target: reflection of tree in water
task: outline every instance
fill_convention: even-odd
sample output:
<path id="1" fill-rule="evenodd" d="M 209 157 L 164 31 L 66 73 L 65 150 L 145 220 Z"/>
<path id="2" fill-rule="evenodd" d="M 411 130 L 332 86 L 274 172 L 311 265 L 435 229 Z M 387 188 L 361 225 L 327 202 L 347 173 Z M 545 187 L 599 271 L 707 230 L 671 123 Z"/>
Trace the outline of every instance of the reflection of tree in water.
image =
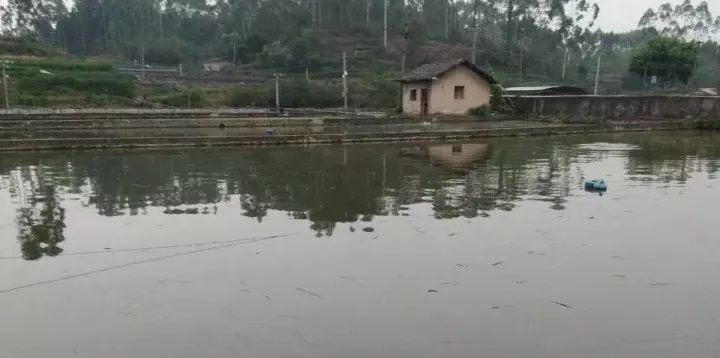
<path id="1" fill-rule="evenodd" d="M 481 144 L 438 146 L 432 158 L 423 153 L 411 158 L 399 154 L 406 145 L 340 147 L 235 149 L 202 151 L 198 150 L 140 153 L 81 154 L 68 160 L 61 158 L 45 163 L 56 175 L 52 180 L 65 191 L 86 194 L 101 216 L 144 213 L 146 207 L 160 207 L 167 214 L 208 214 L 216 211 L 219 203 L 228 202 L 241 208 L 241 214 L 261 222 L 273 210 L 286 212 L 293 219 L 310 221 L 308 226 L 319 236 L 332 236 L 338 223 L 352 223 L 375 216 L 404 215 L 409 205 L 423 203 L 432 207 L 434 217 L 439 219 L 487 217 L 495 211 L 513 211 L 520 200 L 534 200 L 546 202 L 549 209 L 562 210 L 567 206 L 567 197 L 581 186 L 582 173 L 579 163 L 610 159 L 615 153 L 581 149 L 574 144 L 586 143 L 587 138 L 580 137 L 510 140 L 491 145 Z M 637 143 L 640 149 L 621 154 L 628 175 L 648 174 L 657 180 L 685 181 L 693 171 L 716 172 L 720 166 L 720 149 L 711 150 L 712 146 L 695 144 L 692 139 L 680 141 L 655 139 L 626 140 L 621 137 L 609 137 L 603 141 Z M 45 209 L 25 208 L 19 216 L 27 229 L 45 222 L 62 221 L 63 211 L 50 199 L 36 202 Z M 31 161 L 15 163 L 17 168 L 32 166 Z M 693 154 L 705 160 L 693 159 Z"/>
<path id="2" fill-rule="evenodd" d="M 58 245 L 65 240 L 64 232 L 65 224 L 65 209 L 60 205 L 53 185 L 45 184 L 42 188 L 42 192 L 34 194 L 28 205 L 18 209 L 16 221 L 18 228 L 18 237 L 21 247 L 22 257 L 26 260 L 37 260 L 45 256 L 55 257 L 64 251 Z"/>

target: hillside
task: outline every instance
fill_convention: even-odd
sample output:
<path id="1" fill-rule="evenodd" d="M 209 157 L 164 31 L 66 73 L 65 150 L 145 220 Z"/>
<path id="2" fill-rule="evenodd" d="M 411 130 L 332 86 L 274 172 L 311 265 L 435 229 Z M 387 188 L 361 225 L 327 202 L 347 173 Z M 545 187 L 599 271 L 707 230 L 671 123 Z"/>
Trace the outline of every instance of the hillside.
<path id="1" fill-rule="evenodd" d="M 311 88 L 310 94 L 287 99 L 289 103 L 325 103 L 337 101 L 339 83 L 343 73 L 342 52 L 346 53 L 351 105 L 386 105 L 396 102 L 392 82 L 401 72 L 403 54 L 406 69 L 435 60 L 471 56 L 474 43 L 476 63 L 495 75 L 504 86 L 524 85 L 573 84 L 592 89 L 596 73 L 600 73 L 599 94 L 649 90 L 647 76 L 668 75 L 675 60 L 665 57 L 670 63 L 646 56 L 646 63 L 629 71 L 632 54 L 655 37 L 662 36 L 692 41 L 699 49 L 696 58 L 683 64 L 682 72 L 693 72 L 677 81 L 664 81 L 663 87 L 681 90 L 720 86 L 720 48 L 715 41 L 720 30 L 720 18 L 712 14 L 705 1 L 687 0 L 680 5 L 664 4 L 645 13 L 635 30 L 619 33 L 601 31 L 594 25 L 600 16 L 614 16 L 613 9 L 602 9 L 600 0 L 496 0 L 490 1 L 444 0 L 403 1 L 341 0 L 306 1 L 286 0 L 259 1 L 241 0 L 74 0 L 70 2 L 51 0 L 11 0 L 3 13 L 4 33 L 22 34 L 38 39 L 34 44 L 4 44 L 17 55 L 50 58 L 104 58 L 135 66 L 139 63 L 171 69 L 184 67 L 183 75 L 156 71 L 140 86 L 147 105 L 248 105 L 269 102 L 267 92 L 274 87 L 274 75 L 281 76 L 282 95 Z M 210 59 L 224 63 L 229 70 L 210 75 L 203 73 L 204 62 Z M 103 88 L 82 86 L 78 91 L 95 98 Z M 333 93 L 332 98 L 312 98 Z M 637 70 L 648 67 L 648 74 Z"/>
<path id="2" fill-rule="evenodd" d="M 7 62 L 6 69 L 8 89 L 8 97 L 11 107 L 77 107 L 100 106 L 128 106 L 132 101 L 135 90 L 134 78 L 117 72 L 110 62 L 75 59 L 57 48 L 43 44 L 31 38 L 0 36 L 0 51 L 2 51 L 2 59 Z M 4 103 L 4 93 L 1 97 Z"/>
<path id="3" fill-rule="evenodd" d="M 118 56 L 94 56 L 103 60 L 82 59 L 55 47 L 27 38 L 0 37 L 0 46 L 5 49 L 4 58 L 14 60 L 8 68 L 10 103 L 12 107 L 123 107 L 127 106 L 158 107 L 273 107 L 275 103 L 275 74 L 280 76 L 280 102 L 283 107 L 342 107 L 342 53 L 346 54 L 349 105 L 355 107 L 391 108 L 398 104 L 398 87 L 395 81 L 401 74 L 403 54 L 406 69 L 432 61 L 472 56 L 472 48 L 464 44 L 433 40 L 411 41 L 399 36 L 390 36 L 387 49 L 375 34 L 361 31 L 357 33 L 322 30 L 305 30 L 292 39 L 265 44 L 257 53 L 244 47 L 242 53 L 236 53 L 236 67 L 209 73 L 202 70 L 202 63 L 188 61 L 169 66 L 165 63 L 146 60 L 147 69 L 142 71 L 135 58 Z M 572 84 L 593 90 L 595 76 L 595 58 L 569 58 L 564 65 L 566 69 L 564 79 L 562 73 L 563 57 L 553 50 L 540 57 L 531 47 L 519 49 L 508 60 L 503 56 L 504 50 L 501 42 L 485 34 L 478 37 L 477 58 L 478 65 L 493 73 L 503 86 L 562 84 Z M 643 80 L 627 72 L 633 47 L 657 35 L 652 32 L 637 32 L 605 39 L 615 41 L 614 51 L 607 51 L 601 60 L 599 91 L 608 94 L 632 91 L 632 84 Z M 717 44 L 708 42 L 687 88 L 710 87 L 720 76 L 720 61 L 713 62 Z M 182 63 L 184 70 L 182 74 L 177 70 Z M 679 86 L 673 91 L 683 91 Z"/>

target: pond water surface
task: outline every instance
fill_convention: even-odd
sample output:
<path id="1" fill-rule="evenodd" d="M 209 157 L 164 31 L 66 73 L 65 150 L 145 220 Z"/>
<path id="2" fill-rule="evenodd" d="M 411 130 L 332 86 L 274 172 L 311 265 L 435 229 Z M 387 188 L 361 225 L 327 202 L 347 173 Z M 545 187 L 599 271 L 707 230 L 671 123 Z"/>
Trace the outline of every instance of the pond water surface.
<path id="1" fill-rule="evenodd" d="M 475 142 L 205 150 L 23 153 L 3 154 L 0 163 L 0 357 L 314 357 L 720 357 L 720 236 L 716 234 L 720 196 L 720 135 L 670 132 L 666 133 L 502 139 Z M 583 179 L 601 177 L 610 184 L 606 194 L 584 191 Z"/>

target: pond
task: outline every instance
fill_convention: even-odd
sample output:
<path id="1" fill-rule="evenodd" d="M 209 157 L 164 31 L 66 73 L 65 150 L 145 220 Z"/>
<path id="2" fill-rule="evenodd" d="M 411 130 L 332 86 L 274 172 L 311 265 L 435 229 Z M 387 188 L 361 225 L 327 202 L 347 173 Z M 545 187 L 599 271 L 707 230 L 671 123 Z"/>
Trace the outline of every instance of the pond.
<path id="1" fill-rule="evenodd" d="M 11 153 L 0 156 L 0 313 L 1 357 L 393 357 L 600 357 L 717 356 L 720 352 L 720 289 L 718 285 L 720 241 L 715 233 L 716 203 L 720 202 L 720 135 L 688 132 L 498 139 L 470 142 L 267 148 L 192 149 L 165 151 L 114 151 Z M 603 177 L 610 187 L 606 193 L 584 191 L 583 180 Z"/>

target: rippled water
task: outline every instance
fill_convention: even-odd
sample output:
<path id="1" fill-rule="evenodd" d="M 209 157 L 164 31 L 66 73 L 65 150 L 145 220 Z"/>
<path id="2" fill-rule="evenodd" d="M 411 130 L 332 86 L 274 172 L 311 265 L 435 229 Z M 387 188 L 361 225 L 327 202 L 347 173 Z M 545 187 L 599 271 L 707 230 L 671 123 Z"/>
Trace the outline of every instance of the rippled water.
<path id="1" fill-rule="evenodd" d="M 716 177 L 720 166 L 720 135 L 688 133 L 646 134 L 507 139 L 445 144 L 441 143 L 167 151 L 11 153 L 0 158 L 0 357 L 565 357 L 720 357 L 719 259 L 720 245 L 714 226 L 720 194 Z M 610 186 L 604 195 L 583 190 L 583 179 L 603 176 Z"/>

